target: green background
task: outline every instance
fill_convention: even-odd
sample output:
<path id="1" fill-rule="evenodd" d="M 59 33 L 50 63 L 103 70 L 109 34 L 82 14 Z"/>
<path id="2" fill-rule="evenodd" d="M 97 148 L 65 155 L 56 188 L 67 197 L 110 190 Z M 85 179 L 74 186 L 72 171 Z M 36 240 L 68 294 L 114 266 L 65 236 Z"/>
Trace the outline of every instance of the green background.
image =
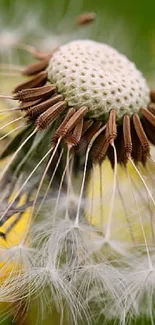
<path id="1" fill-rule="evenodd" d="M 50 32 L 60 35 L 63 33 L 74 33 L 76 38 L 79 34 L 87 38 L 87 37 L 105 42 L 112 45 L 124 53 L 137 64 L 140 69 L 152 80 L 155 70 L 155 1 L 151 0 L 147 1 L 143 0 L 116 0 L 46 0 L 38 1 L 32 0 L 0 0 L 0 27 L 3 27 L 1 22 L 2 20 L 6 28 L 10 26 L 11 28 L 16 26 L 20 27 L 22 25 L 24 17 L 27 17 L 27 23 L 30 24 L 33 19 L 33 13 L 39 16 L 40 30 L 41 37 L 46 37 L 46 30 L 49 37 Z M 93 25 L 87 28 L 83 34 L 74 28 L 74 19 L 78 14 L 89 11 L 93 11 L 97 13 L 97 20 Z M 39 38 L 39 30 L 37 26 L 36 32 L 37 37 Z M 45 33 L 41 33 L 43 29 Z"/>

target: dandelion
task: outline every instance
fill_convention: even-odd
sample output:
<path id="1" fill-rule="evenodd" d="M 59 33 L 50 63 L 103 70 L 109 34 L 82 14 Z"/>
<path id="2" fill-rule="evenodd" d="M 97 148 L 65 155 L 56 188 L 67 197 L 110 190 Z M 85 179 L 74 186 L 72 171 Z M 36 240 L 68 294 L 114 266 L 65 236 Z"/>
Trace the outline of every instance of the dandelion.
<path id="1" fill-rule="evenodd" d="M 77 17 L 77 25 L 81 26 L 82 25 L 86 25 L 90 23 L 95 20 L 96 16 L 95 13 L 91 12 L 89 13 L 85 13 Z"/>
<path id="2" fill-rule="evenodd" d="M 1 100 L 12 100 L 13 106 L 10 110 L 10 114 L 18 111 L 20 115 L 7 123 L 0 126 L 0 130 L 17 122 L 22 125 L 22 130 L 2 152 L 1 159 L 10 156 L 0 175 L 1 186 L 7 183 L 8 177 L 13 178 L 11 183 L 15 186 L 20 176 L 20 185 L 1 214 L 1 223 L 5 223 L 20 196 L 25 192 L 31 194 L 26 204 L 31 204 L 30 220 L 20 243 L 20 250 L 13 255 L 18 257 L 22 246 L 23 257 L 18 263 L 21 272 L 11 271 L 11 281 L 9 276 L 2 286 L 2 301 L 30 301 L 37 297 L 45 310 L 55 308 L 61 314 L 61 323 L 66 318 L 75 324 L 89 323 L 98 324 L 98 321 L 117 321 L 122 325 L 142 315 L 154 322 L 154 210 L 155 202 L 151 182 L 154 165 L 150 150 L 151 144 L 155 145 L 155 91 L 149 89 L 147 82 L 140 71 L 126 57 L 107 45 L 88 40 L 76 40 L 58 47 L 49 53 L 31 50 L 38 61 L 26 67 L 20 67 L 18 71 L 28 78 L 25 82 L 16 86 L 12 94 L 1 94 Z M 91 174 L 91 188 L 87 196 L 86 188 L 87 181 Z M 100 184 L 95 185 L 97 168 L 100 175 Z M 99 188 L 99 194 L 96 199 L 94 185 Z M 4 230 L 1 235 L 7 240 L 7 234 Z M 99 214 L 94 215 L 99 205 Z M 25 118 L 27 123 L 23 126 Z"/>

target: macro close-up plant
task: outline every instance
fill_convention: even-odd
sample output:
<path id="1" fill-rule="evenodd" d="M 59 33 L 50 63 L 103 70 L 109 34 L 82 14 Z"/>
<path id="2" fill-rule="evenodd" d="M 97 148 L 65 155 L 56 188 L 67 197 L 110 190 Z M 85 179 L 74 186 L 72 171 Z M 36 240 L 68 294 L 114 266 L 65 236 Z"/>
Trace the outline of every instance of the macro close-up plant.
<path id="1" fill-rule="evenodd" d="M 155 324 L 155 199 L 154 194 L 155 156 L 155 82 L 154 3 L 137 2 L 125 3 L 121 0 L 116 1 L 62 1 L 6 1 L 2 0 L 0 6 L 0 195 L 0 324 L 5 325 L 58 324 L 62 325 L 143 324 Z"/>

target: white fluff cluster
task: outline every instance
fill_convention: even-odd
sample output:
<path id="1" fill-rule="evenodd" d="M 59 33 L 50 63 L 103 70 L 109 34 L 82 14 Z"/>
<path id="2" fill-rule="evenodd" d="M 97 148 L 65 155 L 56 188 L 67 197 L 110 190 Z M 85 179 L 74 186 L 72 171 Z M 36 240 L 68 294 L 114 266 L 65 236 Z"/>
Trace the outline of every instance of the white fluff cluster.
<path id="1" fill-rule="evenodd" d="M 55 52 L 49 64 L 48 71 L 48 76 L 51 82 L 56 83 L 59 92 L 65 95 L 65 97 L 70 106 L 79 106 L 87 105 L 89 108 L 89 116 L 95 118 L 99 119 L 106 116 L 112 108 L 116 108 L 118 120 L 126 113 L 130 115 L 136 112 L 138 112 L 141 107 L 146 107 L 149 102 L 149 89 L 146 82 L 141 73 L 136 68 L 134 64 L 114 49 L 107 45 L 88 40 L 77 40 L 60 47 L 58 51 Z"/>
<path id="2" fill-rule="evenodd" d="M 43 29 L 40 23 L 40 10 L 38 7 L 29 9 L 27 5 L 22 2 L 19 7 L 19 2 L 15 0 L 10 5 L 7 12 L 6 8 L 3 8 L 3 4 L 0 3 L 0 52 L 1 64 L 4 60 L 5 63 L 19 63 L 24 47 L 22 48 L 23 43 L 27 42 L 26 40 L 31 38 L 35 40 L 35 46 L 38 41 L 43 33 Z"/>
<path id="3" fill-rule="evenodd" d="M 1 243 L 0 256 L 0 302 L 19 302 L 19 306 L 23 299 L 27 302 L 27 309 L 32 300 L 37 299 L 42 318 L 55 307 L 60 314 L 62 323 L 67 318 L 71 324 L 95 324 L 117 320 L 119 324 L 124 325 L 142 315 L 152 320 L 154 316 L 155 276 L 155 262 L 154 239 L 151 229 L 154 216 L 153 203 L 148 198 L 148 194 L 141 183 L 140 187 L 141 193 L 136 190 L 139 180 L 135 177 L 133 187 L 128 180 L 124 183 L 118 173 L 120 189 L 115 194 L 115 205 L 111 227 L 111 233 L 108 240 L 105 240 L 106 234 L 106 227 L 109 221 L 109 212 L 101 218 L 97 225 L 98 214 L 87 217 L 84 212 L 90 210 L 91 203 L 88 198 L 82 201 L 79 221 L 76 223 L 77 209 L 79 202 L 79 194 L 67 193 L 62 191 L 58 202 L 58 193 L 52 194 L 52 200 L 47 200 L 40 215 L 42 219 L 38 218 L 29 232 L 29 238 L 26 244 L 23 240 L 16 246 L 4 247 Z M 110 203 L 104 205 L 106 209 L 112 202 L 108 199 L 112 186 L 109 175 L 109 185 L 103 196 L 103 201 Z M 121 196 L 124 192 L 125 183 L 129 201 L 121 203 Z M 95 195 L 92 204 L 97 205 Z M 150 214 L 148 210 L 148 203 L 150 207 Z M 125 214 L 120 210 L 124 209 Z"/>

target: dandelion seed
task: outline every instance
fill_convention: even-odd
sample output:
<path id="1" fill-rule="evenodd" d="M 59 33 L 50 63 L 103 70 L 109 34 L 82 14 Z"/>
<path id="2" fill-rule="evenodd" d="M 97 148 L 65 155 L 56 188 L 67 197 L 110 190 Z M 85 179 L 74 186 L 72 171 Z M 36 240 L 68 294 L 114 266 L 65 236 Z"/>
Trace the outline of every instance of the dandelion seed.
<path id="1" fill-rule="evenodd" d="M 93 13 L 87 13 L 81 14 L 81 15 L 77 17 L 77 25 L 81 26 L 82 25 L 86 25 L 94 21 L 96 17 L 96 14 L 92 12 Z"/>

